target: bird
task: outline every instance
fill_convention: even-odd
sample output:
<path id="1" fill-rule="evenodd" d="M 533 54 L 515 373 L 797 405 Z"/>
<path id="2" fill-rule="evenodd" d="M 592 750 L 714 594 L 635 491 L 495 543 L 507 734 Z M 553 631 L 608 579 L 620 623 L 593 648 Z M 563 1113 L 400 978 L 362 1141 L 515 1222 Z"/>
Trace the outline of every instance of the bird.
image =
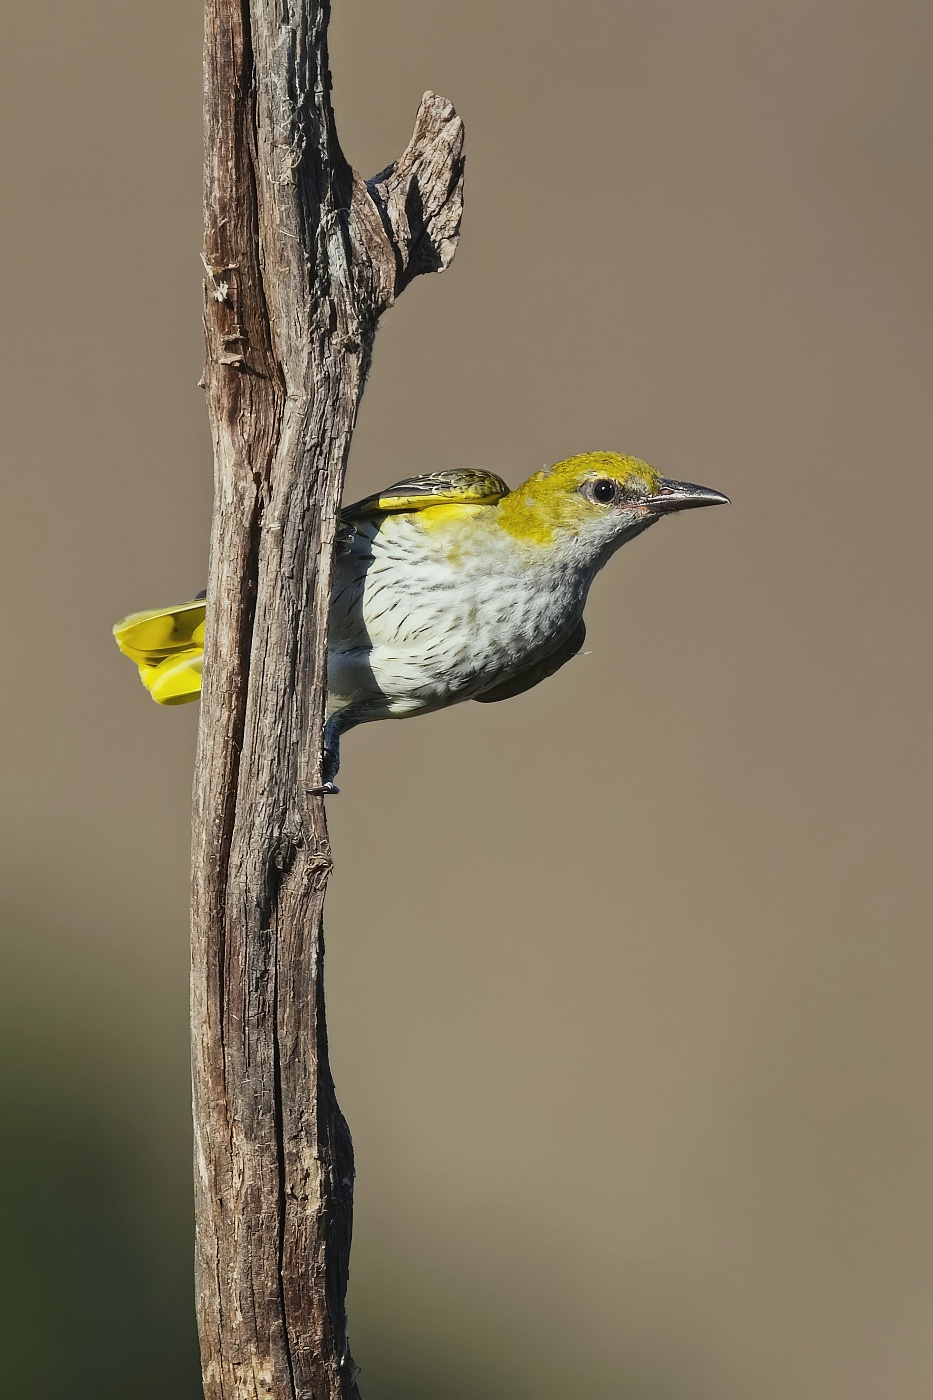
<path id="1" fill-rule="evenodd" d="M 342 734 L 362 723 L 432 712 L 466 700 L 490 703 L 514 698 L 548 678 L 580 652 L 586 635 L 583 614 L 592 580 L 618 549 L 664 518 L 683 510 L 731 503 L 720 491 L 665 477 L 638 457 L 607 451 L 580 453 L 536 472 L 512 491 L 499 475 L 484 469 L 449 469 L 413 476 L 343 508 L 336 542 L 329 625 L 322 793 L 335 794 Z M 129 614 L 113 627 L 118 648 L 137 664 L 141 678 L 156 703 L 174 705 L 197 700 L 201 685 L 206 601 L 203 593 L 184 604 Z"/>

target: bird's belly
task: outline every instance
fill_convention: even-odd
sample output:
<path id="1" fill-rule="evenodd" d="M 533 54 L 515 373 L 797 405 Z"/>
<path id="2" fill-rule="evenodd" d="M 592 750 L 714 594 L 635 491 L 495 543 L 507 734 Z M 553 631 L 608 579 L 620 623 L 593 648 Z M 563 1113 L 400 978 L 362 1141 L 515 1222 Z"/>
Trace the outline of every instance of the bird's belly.
<path id="1" fill-rule="evenodd" d="M 345 590 L 332 612 L 328 678 L 332 709 L 364 706 L 368 717 L 401 716 L 440 707 L 471 697 L 534 663 L 566 635 L 578 619 L 583 601 L 572 588 L 541 587 L 540 582 L 500 569 L 451 567 L 430 559 L 413 563 L 409 557 L 403 570 L 382 566 L 378 556 L 351 595 Z"/>

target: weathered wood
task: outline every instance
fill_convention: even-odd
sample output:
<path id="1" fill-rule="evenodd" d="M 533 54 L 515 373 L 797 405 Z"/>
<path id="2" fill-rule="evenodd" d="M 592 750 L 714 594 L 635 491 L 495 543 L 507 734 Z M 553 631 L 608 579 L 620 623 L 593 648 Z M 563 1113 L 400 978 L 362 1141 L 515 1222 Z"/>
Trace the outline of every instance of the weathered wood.
<path id="1" fill-rule="evenodd" d="M 329 1067 L 324 1013 L 322 905 L 331 859 L 319 786 L 332 551 L 347 456 L 379 315 L 414 275 L 447 267 L 455 250 L 462 204 L 462 124 L 448 102 L 428 92 L 423 99 L 410 145 L 396 164 L 364 184 L 343 158 L 334 128 L 326 45 L 329 5 L 315 0 L 205 0 L 205 384 L 213 436 L 215 477 L 204 679 L 194 799 L 192 926 L 192 1039 L 196 1171 L 196 1285 L 205 1392 L 209 1400 L 346 1400 L 357 1395 L 344 1312 L 351 1227 L 353 1164 L 349 1133 L 337 1104 Z"/>

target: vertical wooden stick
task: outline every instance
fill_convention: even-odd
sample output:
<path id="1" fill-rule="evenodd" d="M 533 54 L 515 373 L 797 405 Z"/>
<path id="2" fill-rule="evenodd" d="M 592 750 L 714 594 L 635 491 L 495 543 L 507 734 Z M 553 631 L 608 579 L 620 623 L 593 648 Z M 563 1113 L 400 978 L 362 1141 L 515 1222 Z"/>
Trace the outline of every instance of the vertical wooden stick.
<path id="1" fill-rule="evenodd" d="M 462 204 L 463 126 L 449 103 L 429 92 L 422 101 L 411 143 L 399 161 L 367 183 L 358 178 L 339 150 L 330 99 L 325 0 L 205 0 L 205 383 L 214 443 L 215 479 L 204 681 L 194 799 L 192 927 L 192 1028 L 196 1185 L 196 1284 L 205 1391 L 208 1400 L 347 1400 L 358 1395 L 345 1322 L 354 1166 L 349 1132 L 337 1104 L 329 1066 L 324 1012 L 322 907 L 331 860 L 320 782 L 331 562 L 346 460 L 379 315 L 414 275 L 447 267 L 456 248 Z"/>

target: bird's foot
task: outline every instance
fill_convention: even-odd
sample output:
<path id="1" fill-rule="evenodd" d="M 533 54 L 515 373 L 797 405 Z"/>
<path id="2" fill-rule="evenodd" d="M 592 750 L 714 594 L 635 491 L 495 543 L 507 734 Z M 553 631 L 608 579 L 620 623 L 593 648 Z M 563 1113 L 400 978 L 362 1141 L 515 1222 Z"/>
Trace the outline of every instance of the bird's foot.
<path id="1" fill-rule="evenodd" d="M 340 790 L 334 782 L 339 766 L 339 749 L 326 746 L 323 751 L 322 770 L 322 786 L 310 789 L 310 794 L 325 796 L 338 794 Z"/>

